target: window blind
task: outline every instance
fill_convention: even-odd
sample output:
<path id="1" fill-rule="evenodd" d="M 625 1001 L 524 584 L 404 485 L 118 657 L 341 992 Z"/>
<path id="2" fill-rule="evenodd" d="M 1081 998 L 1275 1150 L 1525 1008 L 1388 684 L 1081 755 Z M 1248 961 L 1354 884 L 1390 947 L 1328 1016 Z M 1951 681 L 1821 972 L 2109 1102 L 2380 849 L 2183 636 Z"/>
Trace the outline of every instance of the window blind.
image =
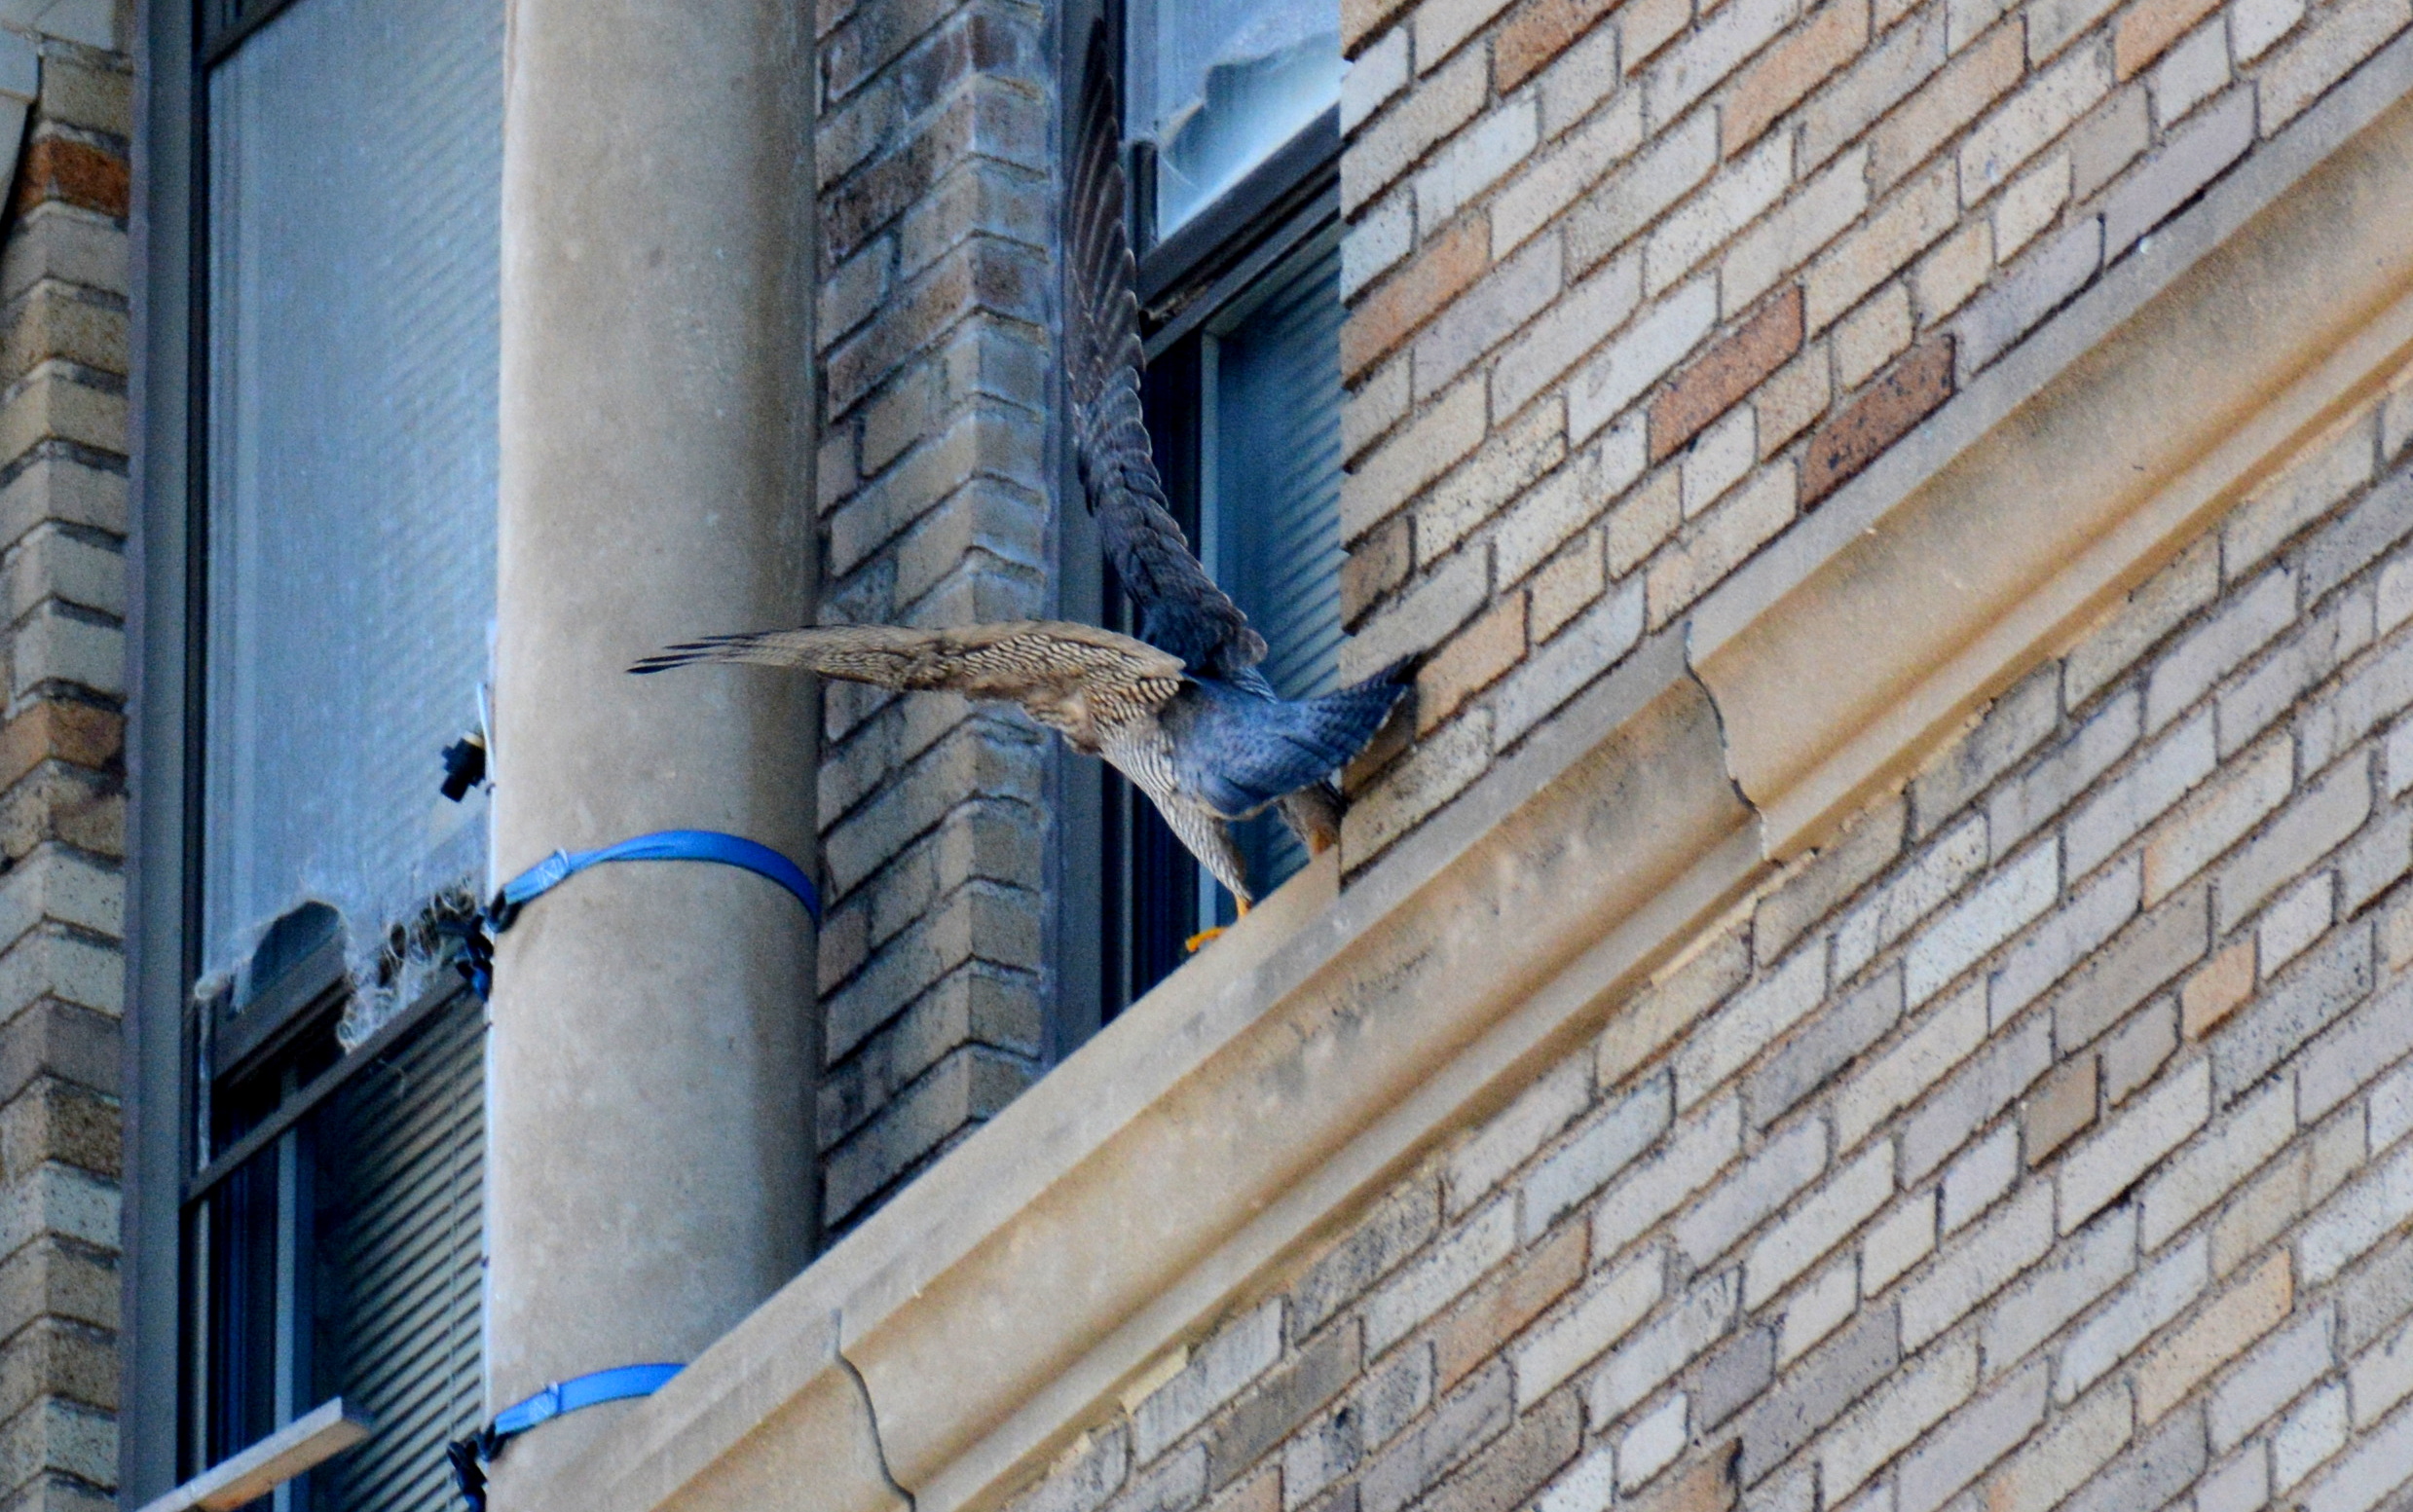
<path id="1" fill-rule="evenodd" d="M 1339 255 L 1335 244 L 1295 263 L 1209 342 L 1212 435 L 1202 450 L 1212 474 L 1201 492 L 1211 513 L 1209 568 L 1267 640 L 1270 650 L 1262 668 L 1279 692 L 1292 698 L 1327 691 L 1337 684 L 1341 626 L 1339 573 L 1344 555 L 1340 535 L 1341 417 Z M 1271 813 L 1244 827 L 1242 841 L 1255 884 L 1268 891 L 1306 862 L 1303 848 Z"/>

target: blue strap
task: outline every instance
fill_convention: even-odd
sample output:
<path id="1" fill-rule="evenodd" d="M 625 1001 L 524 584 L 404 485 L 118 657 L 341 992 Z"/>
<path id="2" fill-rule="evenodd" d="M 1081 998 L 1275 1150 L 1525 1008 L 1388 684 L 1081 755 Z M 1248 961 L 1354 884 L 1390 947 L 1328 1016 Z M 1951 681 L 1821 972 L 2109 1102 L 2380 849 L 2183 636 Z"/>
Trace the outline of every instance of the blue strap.
<path id="1" fill-rule="evenodd" d="M 746 838 L 710 830 L 677 830 L 645 834 L 596 850 L 577 852 L 558 851 L 506 883 L 480 914 L 441 922 L 438 927 L 463 939 L 457 967 L 482 1000 L 492 993 L 493 937 L 509 929 L 524 906 L 579 871 L 607 862 L 682 860 L 716 863 L 739 867 L 777 883 L 798 898 L 817 924 L 822 916 L 817 887 L 793 861 L 771 848 Z"/>
<path id="2" fill-rule="evenodd" d="M 797 897 L 817 923 L 822 914 L 816 886 L 793 861 L 771 848 L 742 837 L 710 830 L 673 830 L 636 836 L 596 850 L 577 852 L 558 851 L 506 883 L 488 909 L 488 923 L 496 934 L 507 929 L 523 906 L 578 872 L 600 864 L 629 861 L 698 861 L 733 866 L 774 881 Z"/>
<path id="3" fill-rule="evenodd" d="M 601 1403 L 650 1395 L 683 1369 L 679 1364 L 653 1363 L 615 1367 L 546 1385 L 543 1389 L 496 1415 L 493 1430 L 499 1440 L 515 1436 L 564 1414 Z"/>
<path id="4" fill-rule="evenodd" d="M 510 1439 L 566 1413 L 607 1402 L 649 1396 L 682 1371 L 681 1364 L 650 1363 L 616 1367 L 547 1384 L 540 1391 L 501 1411 L 484 1429 L 466 1438 L 447 1444 L 446 1453 L 459 1491 L 471 1512 L 484 1512 L 486 1505 L 484 1464 L 491 1462 Z"/>

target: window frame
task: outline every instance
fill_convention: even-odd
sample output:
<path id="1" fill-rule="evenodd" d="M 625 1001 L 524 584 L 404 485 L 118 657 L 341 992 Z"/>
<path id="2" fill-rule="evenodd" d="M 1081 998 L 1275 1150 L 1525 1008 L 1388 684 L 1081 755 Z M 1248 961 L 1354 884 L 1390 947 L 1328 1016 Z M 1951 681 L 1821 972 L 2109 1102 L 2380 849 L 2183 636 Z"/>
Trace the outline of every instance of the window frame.
<path id="1" fill-rule="evenodd" d="M 138 1506 L 209 1468 L 210 1384 L 198 1366 L 210 1320 L 200 1213 L 251 1162 L 281 1147 L 299 1153 L 299 1132 L 310 1116 L 463 1006 L 470 988 L 448 976 L 394 1012 L 359 1044 L 290 1087 L 261 1122 L 211 1154 L 208 1117 L 215 1089 L 331 1029 L 352 997 L 339 941 L 316 946 L 228 1024 L 219 999 L 195 994 L 202 969 L 209 497 L 210 75 L 253 34 L 304 0 L 144 0 L 134 15 L 140 141 L 128 235 L 138 355 L 130 393 L 138 422 L 129 472 L 134 590 L 127 630 L 136 655 L 127 703 L 130 827 L 123 1101 L 127 1154 L 123 1190 L 119 1495 Z M 287 1317 L 308 1292 L 298 1285 L 280 1290 L 278 1329 L 309 1328 L 309 1316 Z M 319 1405 L 295 1399 L 293 1417 Z"/>
<path id="2" fill-rule="evenodd" d="M 1199 333 L 1309 243 L 1339 227 L 1340 109 L 1337 100 L 1226 191 L 1160 241 L 1154 239 L 1151 147 L 1126 134 L 1122 148 L 1128 183 L 1127 226 L 1134 246 L 1143 349 L 1151 364 Z M 1148 946 L 1133 934 L 1132 916 L 1139 910 L 1127 866 L 1134 838 L 1124 817 L 1138 800 L 1113 770 L 1059 750 L 1050 783 L 1058 830 L 1053 858 L 1058 992 L 1049 1051 L 1058 1059 L 1136 1000 L 1161 975 L 1142 984 L 1132 959 Z M 1068 435 L 1063 438 L 1059 460 L 1058 607 L 1072 618 L 1120 625 L 1124 609 L 1106 580 L 1095 528 L 1084 506 Z M 1129 100 L 1124 0 L 1076 0 L 1060 10 L 1062 141 L 1075 141 L 1085 40 L 1102 16 L 1119 99 Z M 1187 915 L 1202 915 L 1204 906 L 1194 895 Z"/>

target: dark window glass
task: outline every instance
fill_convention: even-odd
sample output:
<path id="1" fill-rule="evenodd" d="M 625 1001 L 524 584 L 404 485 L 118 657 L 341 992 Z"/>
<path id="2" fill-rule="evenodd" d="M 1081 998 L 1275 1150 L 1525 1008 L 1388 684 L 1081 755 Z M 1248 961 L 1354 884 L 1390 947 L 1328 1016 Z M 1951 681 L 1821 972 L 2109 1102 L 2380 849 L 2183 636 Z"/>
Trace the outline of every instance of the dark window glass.
<path id="1" fill-rule="evenodd" d="M 1326 231 L 1231 299 L 1152 362 L 1143 384 L 1153 438 L 1171 503 L 1210 572 L 1250 617 L 1270 645 L 1263 670 L 1283 696 L 1304 697 L 1335 686 L 1340 644 L 1338 490 L 1340 473 L 1339 270 L 1336 232 Z M 1151 805 L 1108 772 L 1105 805 L 1109 863 L 1107 1009 L 1120 1009 L 1182 963 L 1186 937 L 1235 917 L 1234 902 L 1179 845 Z M 1277 814 L 1270 812 L 1237 827 L 1252 885 L 1263 897 L 1308 860 Z"/>

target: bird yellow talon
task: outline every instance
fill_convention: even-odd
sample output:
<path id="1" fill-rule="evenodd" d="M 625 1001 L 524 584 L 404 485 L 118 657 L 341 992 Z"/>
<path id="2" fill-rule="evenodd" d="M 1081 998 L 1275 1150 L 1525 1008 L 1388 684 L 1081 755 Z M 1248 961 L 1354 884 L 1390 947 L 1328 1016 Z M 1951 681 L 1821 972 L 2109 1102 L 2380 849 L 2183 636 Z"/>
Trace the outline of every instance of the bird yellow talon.
<path id="1" fill-rule="evenodd" d="M 1194 953 L 1224 934 L 1229 926 L 1217 926 L 1189 937 L 1185 943 L 1185 952 Z M 1250 904 L 1244 900 L 1236 900 L 1237 916 L 1244 918 L 1250 910 Z"/>

